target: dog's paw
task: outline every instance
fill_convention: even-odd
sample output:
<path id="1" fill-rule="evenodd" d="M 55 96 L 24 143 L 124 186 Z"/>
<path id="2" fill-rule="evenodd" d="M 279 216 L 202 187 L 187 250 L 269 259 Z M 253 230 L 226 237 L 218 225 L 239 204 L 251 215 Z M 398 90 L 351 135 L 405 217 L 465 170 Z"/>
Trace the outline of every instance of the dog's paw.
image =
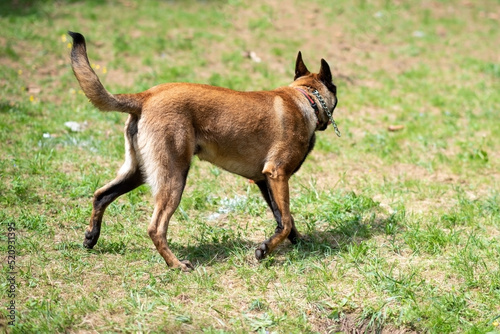
<path id="1" fill-rule="evenodd" d="M 262 243 L 255 251 L 255 256 L 257 260 L 261 260 L 265 258 L 267 256 L 269 249 L 268 251 L 268 247 L 266 243 Z"/>
<path id="2" fill-rule="evenodd" d="M 94 233 L 86 231 L 85 236 L 83 243 L 83 246 L 88 249 L 92 249 L 95 245 L 97 243 L 98 237 Z"/>
<path id="3" fill-rule="evenodd" d="M 180 261 L 180 266 L 178 267 L 181 271 L 186 272 L 190 272 L 194 270 L 194 267 L 189 260 L 184 260 Z"/>

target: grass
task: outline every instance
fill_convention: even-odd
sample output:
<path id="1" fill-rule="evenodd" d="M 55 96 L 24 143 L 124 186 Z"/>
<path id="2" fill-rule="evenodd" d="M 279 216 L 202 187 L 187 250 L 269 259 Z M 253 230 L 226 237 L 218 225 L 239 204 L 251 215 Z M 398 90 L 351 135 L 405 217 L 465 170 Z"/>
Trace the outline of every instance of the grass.
<path id="1" fill-rule="evenodd" d="M 2 255 L 8 253 L 8 225 L 16 224 L 16 323 L 8 327 L 9 277 L 6 255 L 0 276 L 1 295 L 0 328 L 11 333 L 96 332 L 316 333 L 363 332 L 495 333 L 500 331 L 500 200 L 499 196 L 500 144 L 500 66 L 494 43 L 500 39 L 498 1 L 455 2 L 450 0 L 425 2 L 349 1 L 272 2 L 239 0 L 199 2 L 144 2 L 132 1 L 5 1 L 0 4 L 0 209 Z M 113 92 L 141 91 L 161 82 L 180 81 L 208 83 L 240 90 L 270 89 L 290 83 L 296 54 L 300 49 L 309 68 L 317 72 L 322 57 L 331 63 L 340 96 L 336 118 L 343 135 L 339 140 L 331 130 L 318 134 L 317 146 L 291 183 L 291 204 L 296 223 L 309 240 L 294 246 L 286 243 L 260 264 L 253 257 L 255 246 L 274 231 L 274 221 L 254 185 L 194 158 L 183 200 L 170 226 L 169 241 L 177 257 L 190 259 L 197 267 L 190 275 L 168 269 L 147 235 L 146 228 L 153 209 L 148 187 L 143 186 L 109 206 L 104 219 L 103 234 L 93 251 L 80 246 L 90 214 L 92 192 L 113 178 L 124 156 L 122 129 L 125 115 L 95 111 L 82 94 L 69 66 L 67 30 L 79 31 L 87 36 L 90 59 L 106 87 Z M 87 125 L 82 132 L 74 132 L 64 125 L 68 120 Z M 257 64 L 245 55 L 252 50 L 263 60 Z M 388 131 L 389 125 L 404 125 L 401 131 Z"/>

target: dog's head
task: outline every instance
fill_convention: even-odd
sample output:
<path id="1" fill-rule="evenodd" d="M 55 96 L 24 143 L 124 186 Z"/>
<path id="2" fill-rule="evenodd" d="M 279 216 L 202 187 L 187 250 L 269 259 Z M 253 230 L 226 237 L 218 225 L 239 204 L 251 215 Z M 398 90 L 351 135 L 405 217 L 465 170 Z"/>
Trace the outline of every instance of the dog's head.
<path id="1" fill-rule="evenodd" d="M 337 90 L 332 80 L 332 76 L 330 68 L 327 62 L 323 59 L 321 59 L 321 65 L 319 73 L 310 73 L 303 61 L 301 53 L 299 50 L 296 61 L 294 82 L 293 82 L 292 86 L 305 86 L 318 91 L 325 101 L 330 112 L 332 115 L 337 103 Z M 330 120 L 324 111 L 321 105 L 318 105 L 320 112 L 318 116 L 319 123 L 319 127 L 318 129 L 322 131 L 326 129 L 330 121 Z"/>

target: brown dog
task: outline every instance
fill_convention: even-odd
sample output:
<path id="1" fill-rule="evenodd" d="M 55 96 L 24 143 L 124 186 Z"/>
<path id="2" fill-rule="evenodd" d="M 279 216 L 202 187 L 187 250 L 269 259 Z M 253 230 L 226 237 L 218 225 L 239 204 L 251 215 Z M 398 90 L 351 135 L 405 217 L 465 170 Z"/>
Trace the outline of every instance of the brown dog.
<path id="1" fill-rule="evenodd" d="M 322 59 L 319 74 L 313 74 L 308 71 L 299 52 L 297 56 L 294 81 L 291 85 L 270 91 L 240 92 L 214 86 L 186 83 L 169 83 L 156 86 L 142 93 L 112 95 L 103 86 L 89 64 L 84 37 L 78 33 L 69 32 L 73 40 L 71 59 L 73 71 L 83 91 L 92 103 L 102 111 L 121 111 L 129 114 L 125 127 L 125 141 L 126 155 L 124 163 L 115 179 L 95 192 L 90 224 L 85 234 L 84 247 L 92 248 L 99 238 L 103 214 L 107 206 L 118 197 L 145 183 L 151 186 L 155 201 L 154 212 L 147 231 L 158 251 L 170 267 L 188 271 L 194 268 L 189 261 L 179 261 L 169 248 L 166 237 L 169 221 L 180 202 L 192 158 L 195 155 L 224 169 L 254 181 L 271 209 L 277 222 L 275 234 L 256 249 L 255 256 L 259 261 L 275 249 L 286 237 L 295 244 L 301 236 L 297 230 L 289 209 L 289 179 L 298 170 L 315 143 L 315 130 L 325 130 L 332 121 L 338 135 L 338 130 L 331 115 L 337 103 L 336 90 L 328 63 Z"/>

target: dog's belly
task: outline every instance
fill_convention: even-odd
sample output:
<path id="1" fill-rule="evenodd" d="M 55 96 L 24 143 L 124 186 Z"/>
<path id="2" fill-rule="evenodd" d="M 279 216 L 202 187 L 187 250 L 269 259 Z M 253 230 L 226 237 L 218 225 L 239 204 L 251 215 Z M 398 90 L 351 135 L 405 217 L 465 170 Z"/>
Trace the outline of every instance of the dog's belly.
<path id="1" fill-rule="evenodd" d="M 230 172 L 255 181 L 259 181 L 264 179 L 264 175 L 262 173 L 263 165 L 262 158 L 252 152 L 242 152 L 226 149 L 224 150 L 215 145 L 199 145 L 197 149 L 196 153 L 201 160 L 207 161 Z"/>

